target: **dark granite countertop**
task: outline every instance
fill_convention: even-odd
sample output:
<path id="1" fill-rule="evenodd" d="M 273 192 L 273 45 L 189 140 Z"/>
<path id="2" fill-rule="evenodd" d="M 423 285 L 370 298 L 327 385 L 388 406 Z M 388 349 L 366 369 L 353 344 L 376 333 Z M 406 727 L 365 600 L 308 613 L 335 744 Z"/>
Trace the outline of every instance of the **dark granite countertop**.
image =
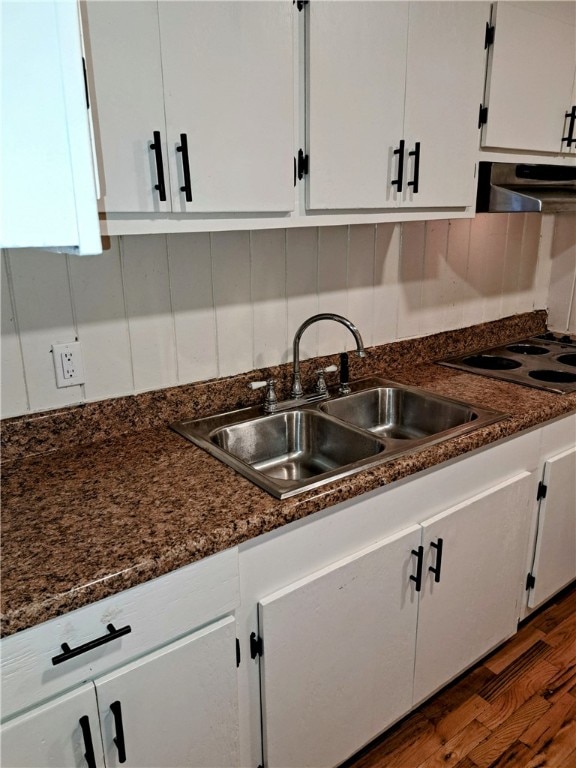
<path id="1" fill-rule="evenodd" d="M 174 419 L 238 406 L 238 393 L 255 374 L 238 377 L 216 384 L 200 384 L 53 413 L 4 421 L 4 460 L 2 466 L 2 635 L 9 635 L 158 576 L 333 505 L 575 410 L 576 394 L 560 395 L 465 373 L 438 365 L 421 357 L 435 357 L 481 346 L 477 338 L 518 339 L 541 330 L 543 313 L 529 313 L 524 323 L 500 321 L 471 329 L 428 337 L 427 353 L 415 341 L 374 349 L 368 359 L 351 366 L 352 377 L 369 373 L 508 413 L 498 422 L 281 502 L 167 428 Z M 108 426 L 115 410 L 132 417 L 113 429 Z M 76 424 L 78 435 L 71 445 L 70 431 Z"/>

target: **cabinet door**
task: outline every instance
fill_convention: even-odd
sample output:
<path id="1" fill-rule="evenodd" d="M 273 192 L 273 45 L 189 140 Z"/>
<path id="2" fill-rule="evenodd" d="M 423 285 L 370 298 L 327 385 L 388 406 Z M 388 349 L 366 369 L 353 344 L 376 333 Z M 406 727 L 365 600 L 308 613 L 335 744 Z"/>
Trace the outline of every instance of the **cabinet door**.
<path id="1" fill-rule="evenodd" d="M 88 765 L 103 768 L 104 764 L 96 698 L 93 683 L 88 683 L 75 690 L 10 721 L 3 725 L 1 731 L 1 764 L 7 768 L 84 768 Z M 86 756 L 94 755 L 91 763 Z"/>
<path id="2" fill-rule="evenodd" d="M 172 768 L 176 766 L 188 766 L 192 768 L 218 768 L 238 765 L 238 712 L 235 639 L 235 621 L 230 616 L 97 680 L 96 686 L 106 764 L 110 768 L 114 768 L 121 763 L 121 743 L 125 748 L 125 765 L 137 768 Z"/>
<path id="3" fill-rule="evenodd" d="M 509 480 L 424 522 L 423 539 L 426 577 L 420 593 L 414 688 L 414 705 L 421 701 L 502 641 L 516 632 L 522 583 L 525 578 L 525 568 L 530 499 L 533 488 L 530 473 L 523 472 Z M 429 570 L 438 566 L 438 540 L 442 540 L 440 582 L 435 582 L 435 574 Z"/>
<path id="4" fill-rule="evenodd" d="M 498 2 L 496 11 L 494 44 L 491 50 L 487 98 L 488 120 L 483 130 L 482 142 L 484 146 L 558 153 L 565 150 L 562 140 L 565 114 L 569 108 L 576 55 L 576 9 L 573 2 Z"/>
<path id="5" fill-rule="evenodd" d="M 371 546 L 273 594 L 259 603 L 260 632 L 263 642 L 261 677 L 265 765 L 273 768 L 334 766 L 355 752 L 411 707 L 416 619 L 416 595 L 409 577 L 415 566 L 411 550 L 419 546 L 420 526 L 412 526 L 401 533 Z"/>
<path id="6" fill-rule="evenodd" d="M 536 546 L 532 574 L 535 578 L 535 587 L 529 592 L 528 605 L 534 609 L 576 577 L 576 448 L 572 448 L 546 461 L 543 480 L 547 488 L 546 496 L 540 501 Z"/>
<path id="7" fill-rule="evenodd" d="M 172 207 L 174 212 L 291 211 L 294 207 L 293 74 L 292 1 L 260 2 L 256 0 L 229 0 L 225 2 L 196 1 L 163 1 L 159 4 L 169 161 L 172 184 Z M 180 148 L 182 133 L 187 139 L 191 202 L 187 202 L 184 190 L 186 157 Z"/>
<path id="8" fill-rule="evenodd" d="M 411 2 L 409 6 L 408 49 L 404 133 L 407 156 L 403 205 L 423 207 L 445 206 L 450 207 L 474 205 L 476 194 L 475 170 L 479 143 L 478 110 L 483 97 L 485 69 L 485 52 L 484 47 L 485 27 L 490 15 L 490 4 L 483 2 Z M 413 187 L 417 172 L 418 191 Z"/>
<path id="9" fill-rule="evenodd" d="M 0 138 L 1 171 L 0 178 L 0 247 L 60 248 L 82 254 L 94 254 L 102 251 L 97 213 L 96 192 L 89 121 L 82 69 L 82 54 L 77 0 L 49 2 L 7 0 L 1 4 L 1 58 L 0 111 L 2 115 Z"/>
<path id="10" fill-rule="evenodd" d="M 396 207 L 400 200 L 396 187 L 390 183 L 398 177 L 400 156 L 393 154 L 403 136 L 403 122 L 408 4 L 403 2 L 360 2 L 312 2 L 309 7 L 309 27 L 307 59 L 307 144 L 310 160 L 310 168 L 307 191 L 307 208 L 312 209 L 347 209 Z"/>
<path id="11" fill-rule="evenodd" d="M 164 103 L 157 3 L 150 0 L 129 0 L 110 2 L 90 0 L 84 6 L 84 23 L 89 82 L 93 103 L 95 136 L 99 159 L 102 209 L 108 212 L 165 212 L 171 209 L 164 110 Z M 165 181 L 165 202 L 161 200 L 161 191 L 154 188 L 159 182 L 155 151 L 150 149 L 156 130 L 160 135 L 158 162 L 163 158 Z"/>
<path id="12" fill-rule="evenodd" d="M 562 142 L 563 152 L 572 154 L 576 154 L 576 67 L 575 69 L 571 100 L 565 113 L 564 128 L 562 136 Z M 567 144 L 568 140 L 570 140 L 571 144 Z"/>

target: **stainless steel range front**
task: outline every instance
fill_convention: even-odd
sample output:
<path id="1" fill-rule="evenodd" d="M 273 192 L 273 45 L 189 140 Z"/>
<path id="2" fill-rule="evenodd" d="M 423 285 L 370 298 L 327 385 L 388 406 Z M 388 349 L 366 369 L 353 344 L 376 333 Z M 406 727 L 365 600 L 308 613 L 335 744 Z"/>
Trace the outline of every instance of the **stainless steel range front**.
<path id="1" fill-rule="evenodd" d="M 568 336 L 563 336 L 550 332 L 539 336 L 533 337 L 506 345 L 478 350 L 474 353 L 448 359 L 439 364 L 473 373 L 558 393 L 567 393 L 576 391 L 576 340 Z"/>

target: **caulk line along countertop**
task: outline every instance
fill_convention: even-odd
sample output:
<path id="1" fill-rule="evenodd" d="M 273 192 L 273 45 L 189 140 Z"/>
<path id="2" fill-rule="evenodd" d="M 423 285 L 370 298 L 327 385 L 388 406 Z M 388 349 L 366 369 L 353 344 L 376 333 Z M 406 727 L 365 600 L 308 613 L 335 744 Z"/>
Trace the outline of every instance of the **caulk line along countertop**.
<path id="1" fill-rule="evenodd" d="M 495 423 L 289 499 L 277 500 L 169 429 L 169 422 L 257 403 L 262 394 L 249 392 L 246 383 L 271 374 L 280 380 L 279 396 L 287 391 L 290 366 L 286 366 L 40 414 L 4 420 L 2 427 L 2 635 L 9 635 L 167 573 L 306 516 L 576 410 L 576 394 L 559 395 L 438 366 L 432 361 L 484 347 L 525 338 L 545 330 L 545 312 L 535 312 L 456 331 L 370 348 L 364 361 L 350 356 L 351 379 L 374 375 L 502 411 L 506 415 Z M 303 363 L 305 391 L 310 388 L 316 368 L 338 358 L 334 356 Z"/>

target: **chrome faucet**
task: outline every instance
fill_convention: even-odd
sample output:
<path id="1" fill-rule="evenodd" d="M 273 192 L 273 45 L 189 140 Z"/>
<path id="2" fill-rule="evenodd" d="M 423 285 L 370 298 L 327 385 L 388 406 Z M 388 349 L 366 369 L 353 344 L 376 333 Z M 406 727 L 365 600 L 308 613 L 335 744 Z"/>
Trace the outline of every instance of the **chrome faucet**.
<path id="1" fill-rule="evenodd" d="M 342 324 L 351 332 L 354 337 L 357 347 L 356 352 L 359 357 L 365 357 L 365 351 L 361 335 L 357 328 L 351 321 L 340 315 L 332 313 L 322 313 L 312 316 L 303 322 L 296 332 L 293 343 L 293 373 L 291 394 L 292 398 L 298 399 L 303 397 L 303 392 L 301 384 L 299 352 L 300 340 L 305 330 L 314 323 L 323 320 L 332 320 Z"/>

